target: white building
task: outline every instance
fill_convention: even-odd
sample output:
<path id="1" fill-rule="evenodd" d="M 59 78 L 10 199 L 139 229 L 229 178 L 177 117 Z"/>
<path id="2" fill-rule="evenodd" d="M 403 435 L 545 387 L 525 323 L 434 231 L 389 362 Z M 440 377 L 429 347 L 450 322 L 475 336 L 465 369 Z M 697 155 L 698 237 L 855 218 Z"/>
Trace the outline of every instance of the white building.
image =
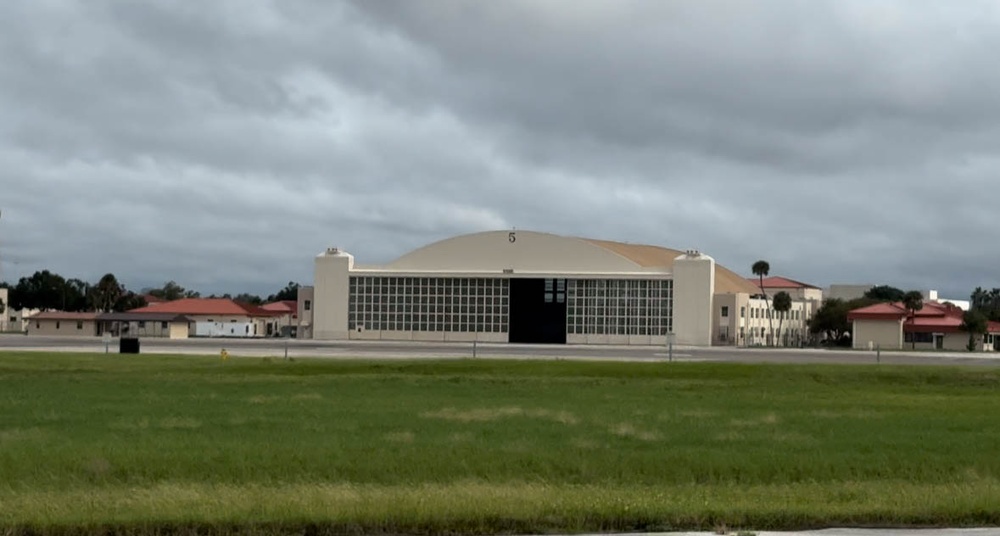
<path id="1" fill-rule="evenodd" d="M 457 236 L 434 243 L 380 266 L 360 265 L 350 253 L 332 247 L 315 258 L 315 275 L 310 294 L 300 293 L 300 308 L 303 313 L 308 298 L 313 317 L 303 320 L 302 333 L 310 333 L 312 338 L 330 340 L 362 339 L 369 340 L 481 341 L 493 342 L 664 345 L 671 333 L 676 344 L 704 346 L 723 343 L 719 339 L 722 306 L 733 306 L 733 318 L 738 307 L 745 307 L 746 321 L 732 323 L 733 332 L 756 337 L 757 320 L 754 311 L 765 306 L 750 297 L 759 292 L 755 284 L 697 251 L 680 251 L 662 247 L 561 236 L 531 231 L 494 231 Z M 782 328 L 800 334 L 806 317 L 803 302 L 797 302 Z"/>

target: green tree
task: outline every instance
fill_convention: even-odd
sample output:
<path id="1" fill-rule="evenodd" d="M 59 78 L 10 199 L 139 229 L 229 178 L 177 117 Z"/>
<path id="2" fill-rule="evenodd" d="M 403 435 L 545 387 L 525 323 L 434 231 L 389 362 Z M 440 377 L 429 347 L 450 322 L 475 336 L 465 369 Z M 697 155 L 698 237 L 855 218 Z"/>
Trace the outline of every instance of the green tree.
<path id="1" fill-rule="evenodd" d="M 850 311 L 871 305 L 878 302 L 869 298 L 858 298 L 849 301 L 837 298 L 831 298 L 824 301 L 808 323 L 810 333 L 816 336 L 821 336 L 835 344 L 841 344 L 846 341 L 846 336 L 852 332 L 852 327 L 847 318 Z"/>
<path id="2" fill-rule="evenodd" d="M 118 312 L 128 311 L 134 309 L 146 306 L 147 303 L 144 297 L 131 291 L 125 291 L 113 305 L 113 311 Z"/>
<path id="3" fill-rule="evenodd" d="M 987 291 L 981 287 L 977 287 L 972 293 L 970 297 L 970 309 L 980 311 L 989 321 L 1000 321 L 1000 289 L 996 288 Z"/>
<path id="4" fill-rule="evenodd" d="M 785 317 L 791 309 L 793 303 L 790 294 L 784 291 L 780 291 L 774 295 L 772 303 L 773 308 L 778 315 L 779 323 L 778 329 L 775 337 L 777 341 L 781 341 L 781 333 L 783 325 L 783 321 Z"/>
<path id="5" fill-rule="evenodd" d="M 296 301 L 299 288 L 301 288 L 299 284 L 295 282 L 289 282 L 286 287 L 279 291 L 278 293 L 268 296 L 266 301 L 271 302 L 287 300 Z"/>
<path id="6" fill-rule="evenodd" d="M 977 344 L 977 338 L 987 333 L 988 321 L 985 315 L 976 309 L 971 309 L 963 313 L 963 319 L 961 329 L 969 334 L 969 339 L 967 345 L 968 351 L 975 351 Z"/>
<path id="7" fill-rule="evenodd" d="M 195 298 L 200 297 L 200 293 L 186 289 L 174 281 L 172 280 L 167 282 L 160 289 L 154 289 L 149 292 L 150 295 L 168 301 L 172 301 L 184 298 Z"/>
<path id="8" fill-rule="evenodd" d="M 910 324 L 913 325 L 916 312 L 923 308 L 923 295 L 918 291 L 910 291 L 905 293 L 902 300 L 904 307 L 907 311 Z M 912 348 L 915 349 L 915 345 L 916 337 L 911 336 Z"/>
<path id="9" fill-rule="evenodd" d="M 88 282 L 75 278 L 66 281 L 62 291 L 62 302 L 61 309 L 65 311 L 77 312 L 86 311 L 91 309 L 89 298 L 92 286 Z"/>
<path id="10" fill-rule="evenodd" d="M 66 279 L 60 275 L 46 270 L 40 270 L 28 277 L 22 277 L 12 289 L 10 298 L 11 304 L 15 309 L 40 309 L 44 311 L 56 309 L 63 309 L 66 305 L 68 296 Z"/>
<path id="11" fill-rule="evenodd" d="M 764 299 L 769 323 L 769 338 L 773 336 L 773 323 L 771 311 L 771 307 L 768 301 L 768 297 L 764 287 L 763 278 L 769 275 L 770 267 L 769 263 L 764 260 L 758 260 L 752 264 L 752 274 L 759 276 L 759 286 Z"/>
<path id="12" fill-rule="evenodd" d="M 234 301 L 258 306 L 263 303 L 263 299 L 259 296 L 248 293 L 241 293 L 232 298 Z"/>
<path id="13" fill-rule="evenodd" d="M 103 312 L 109 312 L 115 310 L 117 305 L 126 293 L 125 287 L 119 283 L 114 274 L 108 273 L 101 277 L 97 284 L 92 287 L 90 294 L 91 305 L 95 310 Z"/>
<path id="14" fill-rule="evenodd" d="M 898 302 L 903 301 L 905 294 L 903 290 L 887 285 L 881 285 L 870 288 L 864 295 L 867 298 L 882 302 Z"/>

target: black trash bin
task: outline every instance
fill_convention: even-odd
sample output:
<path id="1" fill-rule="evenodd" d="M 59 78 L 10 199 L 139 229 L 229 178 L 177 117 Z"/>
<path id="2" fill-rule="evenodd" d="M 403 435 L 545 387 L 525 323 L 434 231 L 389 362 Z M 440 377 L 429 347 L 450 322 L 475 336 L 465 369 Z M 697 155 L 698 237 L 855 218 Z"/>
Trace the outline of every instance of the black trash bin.
<path id="1" fill-rule="evenodd" d="M 140 353 L 140 346 L 139 339 L 134 337 L 120 337 L 120 343 L 119 352 L 123 354 L 136 354 Z"/>

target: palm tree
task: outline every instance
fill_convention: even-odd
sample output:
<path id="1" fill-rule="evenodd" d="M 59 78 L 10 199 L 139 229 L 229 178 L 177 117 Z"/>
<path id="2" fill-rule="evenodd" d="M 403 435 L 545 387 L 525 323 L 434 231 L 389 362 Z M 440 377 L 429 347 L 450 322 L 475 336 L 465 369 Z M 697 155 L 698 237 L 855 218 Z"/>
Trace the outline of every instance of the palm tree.
<path id="1" fill-rule="evenodd" d="M 968 351 L 975 351 L 977 344 L 977 338 L 982 337 L 987 331 L 988 326 L 987 319 L 981 312 L 975 309 L 963 312 L 963 320 L 961 325 L 961 329 L 969 334 L 969 338 L 967 346 Z"/>
<path id="2" fill-rule="evenodd" d="M 780 336 L 783 324 L 783 320 L 786 315 L 792 308 L 792 298 L 786 291 L 781 291 L 776 293 L 773 300 L 773 308 L 779 315 L 779 326 L 775 337 L 776 341 L 780 341 Z"/>
<path id="3" fill-rule="evenodd" d="M 923 308 L 923 295 L 918 291 L 909 291 L 904 295 L 903 300 L 904 307 L 908 312 L 908 316 L 912 327 L 915 313 Z M 915 336 L 911 335 L 912 348 L 915 349 Z"/>
<path id="4" fill-rule="evenodd" d="M 769 339 L 773 334 L 773 322 L 769 303 L 765 288 L 764 289 L 763 278 L 768 275 L 769 275 L 770 267 L 768 262 L 764 260 L 759 260 L 752 264 L 752 274 L 759 276 L 759 285 L 764 299 L 767 312 L 767 316 L 769 321 Z"/>

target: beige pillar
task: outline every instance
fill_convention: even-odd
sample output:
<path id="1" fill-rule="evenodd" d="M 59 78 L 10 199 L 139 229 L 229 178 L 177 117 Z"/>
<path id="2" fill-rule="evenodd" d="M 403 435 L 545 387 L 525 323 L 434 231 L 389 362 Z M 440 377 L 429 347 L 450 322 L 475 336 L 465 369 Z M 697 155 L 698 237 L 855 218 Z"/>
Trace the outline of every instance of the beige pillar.
<path id="1" fill-rule="evenodd" d="M 312 334 L 314 339 L 329 340 L 343 340 L 348 338 L 349 276 L 354 264 L 353 256 L 336 248 L 330 248 L 315 258 L 313 314 L 313 327 Z"/>
<path id="2" fill-rule="evenodd" d="M 712 342 L 713 313 L 712 308 L 715 291 L 715 260 L 696 251 L 689 251 L 675 259 L 673 270 L 673 304 L 672 308 L 673 320 L 674 343 L 678 345 L 699 346 L 710 346 Z"/>

